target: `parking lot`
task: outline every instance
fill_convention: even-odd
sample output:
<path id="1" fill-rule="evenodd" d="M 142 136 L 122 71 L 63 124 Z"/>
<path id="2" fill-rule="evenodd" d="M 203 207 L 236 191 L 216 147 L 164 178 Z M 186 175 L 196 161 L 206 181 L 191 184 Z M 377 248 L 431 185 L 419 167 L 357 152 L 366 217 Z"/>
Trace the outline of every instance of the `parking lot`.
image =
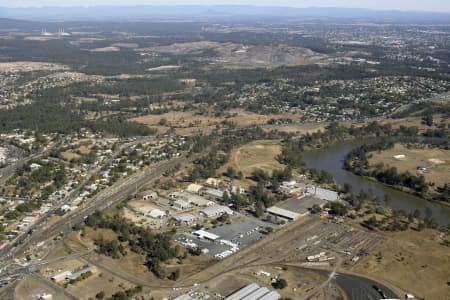
<path id="1" fill-rule="evenodd" d="M 205 228 L 205 230 L 219 236 L 217 241 L 210 241 L 205 239 L 201 239 L 190 233 L 185 233 L 176 237 L 176 241 L 181 236 L 183 236 L 190 240 L 201 248 L 206 248 L 212 256 L 230 249 L 230 245 L 221 244 L 219 240 L 226 240 L 236 244 L 241 248 L 251 244 L 255 242 L 259 239 L 267 235 L 266 228 L 267 226 L 274 227 L 274 224 L 268 223 L 258 219 L 252 218 L 242 215 L 234 215 L 230 224 L 219 225 L 214 228 Z"/>

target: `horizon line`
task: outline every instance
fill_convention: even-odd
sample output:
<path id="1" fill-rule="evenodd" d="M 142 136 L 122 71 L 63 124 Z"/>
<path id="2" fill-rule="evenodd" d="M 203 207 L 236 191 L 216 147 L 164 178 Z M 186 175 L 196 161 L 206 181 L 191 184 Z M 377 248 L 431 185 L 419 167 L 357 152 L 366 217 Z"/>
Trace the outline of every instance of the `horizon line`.
<path id="1" fill-rule="evenodd" d="M 394 12 L 417 13 L 427 13 L 446 14 L 450 14 L 450 10 L 446 11 L 436 10 L 413 10 L 391 9 L 379 9 L 360 7 L 347 7 L 325 6 L 293 6 L 283 5 L 279 6 L 275 5 L 263 5 L 241 4 L 214 4 L 210 5 L 206 4 L 161 4 L 157 5 L 147 4 L 132 4 L 128 5 L 120 4 L 102 4 L 98 5 L 54 5 L 32 6 L 0 6 L 3 9 L 35 9 L 58 8 L 62 9 L 79 8 L 88 9 L 110 7 L 127 7 L 131 8 L 144 7 L 211 7 L 241 7 L 264 8 L 276 8 L 299 9 L 325 9 L 348 10 L 363 10 L 375 12 Z"/>

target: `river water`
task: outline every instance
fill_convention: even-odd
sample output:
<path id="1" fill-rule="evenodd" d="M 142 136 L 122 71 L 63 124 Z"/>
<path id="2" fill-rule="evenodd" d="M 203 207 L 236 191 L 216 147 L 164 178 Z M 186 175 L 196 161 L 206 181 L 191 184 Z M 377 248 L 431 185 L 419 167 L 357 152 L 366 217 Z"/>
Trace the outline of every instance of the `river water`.
<path id="1" fill-rule="evenodd" d="M 412 212 L 416 209 L 420 211 L 423 218 L 427 207 L 432 212 L 432 216 L 440 225 L 446 225 L 450 224 L 450 207 L 431 202 L 404 192 L 399 191 L 384 185 L 353 174 L 347 171 L 342 167 L 346 156 L 351 150 L 361 145 L 362 141 L 354 141 L 352 142 L 344 142 L 335 144 L 329 147 L 317 150 L 306 151 L 303 155 L 305 163 L 308 168 L 314 168 L 320 170 L 324 170 L 332 174 L 337 184 L 342 185 L 346 183 L 350 184 L 353 188 L 353 193 L 357 193 L 361 190 L 367 191 L 371 190 L 373 194 L 379 198 L 381 205 L 397 210 L 402 210 L 408 213 Z M 383 201 L 387 196 L 389 200 L 386 202 Z"/>

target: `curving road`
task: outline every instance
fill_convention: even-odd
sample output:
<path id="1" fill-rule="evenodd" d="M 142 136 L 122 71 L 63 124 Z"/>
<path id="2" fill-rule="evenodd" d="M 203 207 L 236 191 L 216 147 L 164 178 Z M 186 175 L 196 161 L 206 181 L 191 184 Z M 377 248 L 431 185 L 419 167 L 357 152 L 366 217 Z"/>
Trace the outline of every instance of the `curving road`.
<path id="1" fill-rule="evenodd" d="M 399 297 L 393 291 L 382 284 L 367 278 L 355 275 L 346 274 L 342 273 L 336 273 L 334 277 L 335 282 L 347 295 L 350 300 L 369 300 L 392 299 L 398 299 Z M 331 272 L 323 270 L 310 269 L 321 275 L 326 276 L 331 276 Z"/>

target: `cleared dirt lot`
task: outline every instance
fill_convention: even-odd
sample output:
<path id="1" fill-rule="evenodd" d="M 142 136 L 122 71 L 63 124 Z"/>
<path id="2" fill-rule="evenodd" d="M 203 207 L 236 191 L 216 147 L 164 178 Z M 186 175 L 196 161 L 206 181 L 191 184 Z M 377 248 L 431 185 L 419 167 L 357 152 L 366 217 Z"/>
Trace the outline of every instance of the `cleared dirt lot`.
<path id="1" fill-rule="evenodd" d="M 36 300 L 37 298 L 36 296 L 44 293 L 53 295 L 53 300 L 65 300 L 70 299 L 63 295 L 55 294 L 54 290 L 46 286 L 36 279 L 30 276 L 25 276 L 18 284 L 15 290 L 15 299 L 26 300 Z"/>
<path id="2" fill-rule="evenodd" d="M 443 238 L 443 234 L 434 230 L 425 230 L 422 232 L 408 231 L 404 232 L 388 234 L 390 238 L 369 255 L 361 259 L 351 270 L 357 273 L 363 274 L 382 279 L 391 283 L 406 291 L 410 291 L 415 295 L 427 299 L 447 299 L 450 294 L 450 287 L 447 283 L 450 277 L 450 254 L 449 247 L 440 244 Z"/>
<path id="3" fill-rule="evenodd" d="M 277 140 L 259 140 L 247 144 L 232 150 L 231 157 L 228 163 L 218 170 L 218 174 L 222 173 L 226 171 L 229 166 L 233 167 L 237 172 L 241 171 L 244 176 L 250 176 L 255 169 L 261 169 L 270 173 L 275 169 L 283 169 L 284 165 L 280 164 L 276 159 L 277 155 L 281 153 L 281 142 Z"/>
<path id="4" fill-rule="evenodd" d="M 263 45 L 246 45 L 231 43 L 223 43 L 208 41 L 199 42 L 177 43 L 165 46 L 161 46 L 136 50 L 140 52 L 148 52 L 169 53 L 175 55 L 179 54 L 184 55 L 198 55 L 200 60 L 213 64 L 217 64 L 232 68 L 254 68 L 255 66 L 266 67 L 274 67 L 282 65 L 303 65 L 324 62 L 328 56 L 323 54 L 318 53 L 306 48 L 298 47 L 293 47 L 281 44 L 269 46 Z M 212 51 L 216 54 L 211 58 L 207 57 L 200 57 L 204 51 Z"/>
<path id="5" fill-rule="evenodd" d="M 379 163 L 383 163 L 392 167 L 396 167 L 400 173 L 408 171 L 412 174 L 423 175 L 427 182 L 432 182 L 436 184 L 436 186 L 442 186 L 446 183 L 450 183 L 450 150 L 434 149 L 420 145 L 412 145 L 409 149 L 406 145 L 400 144 L 396 144 L 394 148 L 379 152 L 372 152 L 373 156 L 369 161 L 370 165 L 373 166 Z M 427 171 L 418 173 L 417 167 L 427 167 Z M 405 157 L 399 160 L 393 157 L 397 155 L 405 155 Z"/>

